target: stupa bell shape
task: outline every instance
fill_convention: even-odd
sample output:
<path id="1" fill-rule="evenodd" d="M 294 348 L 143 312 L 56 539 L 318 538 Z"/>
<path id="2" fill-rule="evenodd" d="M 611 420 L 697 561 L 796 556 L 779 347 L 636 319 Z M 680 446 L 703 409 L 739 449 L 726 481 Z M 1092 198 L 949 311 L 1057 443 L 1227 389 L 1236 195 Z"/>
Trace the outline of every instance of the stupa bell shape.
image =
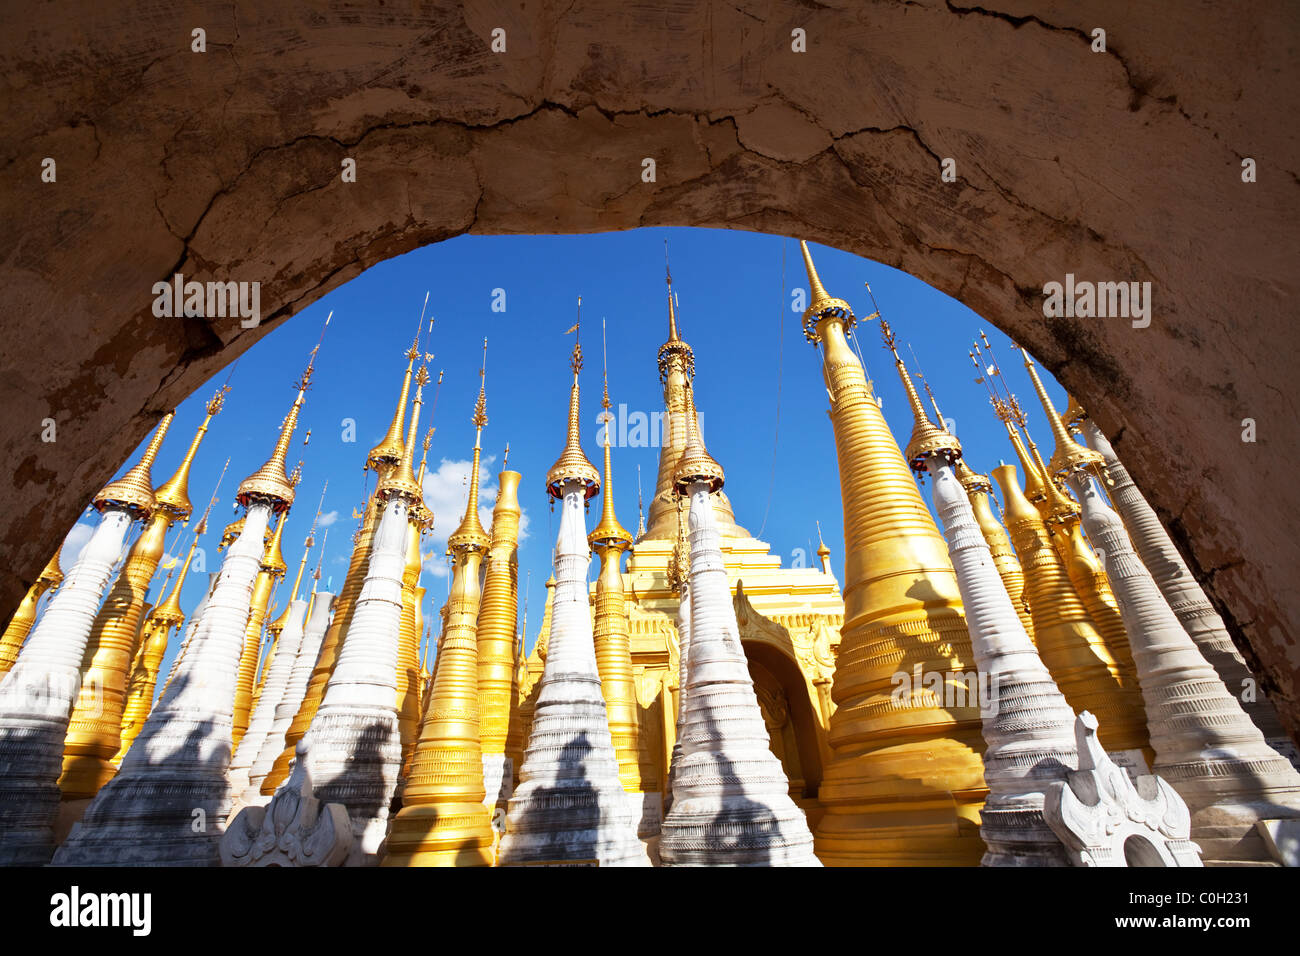
<path id="1" fill-rule="evenodd" d="M 961 673 L 971 669 L 972 656 L 957 580 L 946 548 L 866 381 L 864 368 L 845 337 L 856 320 L 846 302 L 829 296 L 818 277 L 806 245 L 802 244 L 812 303 L 804 317 L 805 336 L 823 347 L 823 366 L 839 460 L 846 551 L 844 589 L 845 619 L 831 693 L 837 709 L 830 719 L 828 738 L 832 753 L 818 796 L 827 811 L 815 829 L 818 857 L 827 865 L 976 865 L 985 849 L 978 835 L 979 809 L 987 793 L 983 779 L 981 721 L 976 706 L 950 706 L 922 687 L 900 694 L 896 675 Z"/>
<path id="2" fill-rule="evenodd" d="M 1083 528 L 1104 559 L 1104 563 L 1127 630 L 1145 703 L 1156 771 L 1180 794 L 1191 811 L 1191 839 L 1202 848 L 1205 865 L 1275 862 L 1257 825 L 1260 821 L 1300 819 L 1300 775 L 1285 757 L 1272 749 L 1188 635 L 1134 549 L 1118 514 L 1105 502 L 1089 470 L 1104 464 L 1100 455 L 1073 442 L 1026 355 L 1026 365 L 1057 440 L 1050 468 L 1069 483 L 1081 505 Z"/>
<path id="3" fill-rule="evenodd" d="M 790 798 L 788 778 L 772 749 L 741 644 L 710 497 L 724 482 L 723 470 L 705 449 L 694 422 L 694 399 L 688 387 L 686 402 L 690 433 L 673 479 L 679 493 L 690 495 L 690 647 L 682 690 L 683 704 L 681 751 L 673 777 L 673 802 L 661 828 L 660 855 L 665 866 L 819 866 L 804 813 Z"/>
<path id="4" fill-rule="evenodd" d="M 273 512 L 284 512 L 293 493 L 287 478 L 281 487 L 265 476 L 284 473 L 284 458 L 311 378 L 316 351 L 298 383 L 298 394 L 281 427 L 275 450 L 267 463 L 239 486 L 238 498 L 248 510 L 242 534 L 227 548 L 215 587 L 173 677 L 121 764 L 117 775 L 98 792 L 85 811 L 81 824 L 55 854 L 54 865 L 217 865 L 219 858 L 218 843 L 232 805 L 226 773 L 230 761 L 235 689 L 254 580 L 261 564 L 263 536 Z"/>
<path id="5" fill-rule="evenodd" d="M 595 657 L 586 575 L 590 555 L 585 533 L 584 500 L 599 491 L 599 477 L 578 443 L 580 347 L 575 346 L 569 409 L 569 436 L 564 453 L 546 477 L 547 493 L 563 502 L 557 544 L 550 636 L 518 786 L 508 803 L 505 834 L 499 846 L 498 865 L 524 865 L 556 861 L 597 862 L 601 866 L 650 865 L 644 848 L 636 836 L 640 806 L 634 806 L 621 784 Z"/>
<path id="6" fill-rule="evenodd" d="M 1230 691 L 1237 693 L 1255 685 L 1255 681 L 1227 631 L 1223 621 L 1194 577 L 1154 511 L 1139 490 L 1107 439 L 1071 398 L 1072 407 L 1082 423 L 1082 430 L 1091 448 L 1103 457 L 1108 481 L 1107 492 L 1122 519 L 1131 543 L 1185 630 Z M 1294 753 L 1294 747 L 1280 723 L 1273 704 L 1260 692 L 1250 700 L 1238 697 L 1244 709 L 1272 747 L 1284 753 Z"/>
<path id="7" fill-rule="evenodd" d="M 423 497 L 409 461 L 415 450 L 423 386 L 429 380 L 423 366 L 420 370 L 404 458 L 377 484 L 376 496 L 384 506 L 370 554 L 366 576 L 323 699 L 309 729 L 311 771 L 317 799 L 347 806 L 356 839 L 348 862 L 353 865 L 377 864 L 401 767 L 402 753 L 397 711 L 396 683 L 402 604 L 402 580 L 406 563 L 409 508 Z"/>
<path id="8" fill-rule="evenodd" d="M 403 807 L 392 823 L 384 866 L 491 866 L 491 811 L 485 803 L 484 764 L 480 741 L 479 667 L 477 625 L 481 603 L 480 566 L 491 542 L 478 517 L 481 430 L 486 425 L 485 394 L 482 385 L 474 414 L 476 434 L 465 514 L 459 526 L 448 538 L 448 550 L 454 560 L 453 577 L 430 697 L 403 794 Z"/>
<path id="9" fill-rule="evenodd" d="M 1069 579 L 1040 514 L 1020 488 L 1013 465 L 1002 465 L 991 471 L 1001 490 L 1007 528 L 1022 563 L 1038 652 L 1074 712 L 1090 711 L 1099 721 L 1099 739 L 1115 763 L 1145 773 L 1153 756 L 1146 728 L 1146 714 L 1134 674 L 1127 673 L 1110 652 Z"/>
<path id="10" fill-rule="evenodd" d="M 23 646 L 12 669 L 0 681 L 0 768 L 6 768 L 0 776 L 0 865 L 42 865 L 49 862 L 53 847 L 53 826 L 60 798 L 59 779 L 70 714 L 80 691 L 81 666 L 101 598 L 122 552 L 131 521 L 148 518 L 154 507 L 150 469 L 173 416 L 168 414 L 155 432 L 140 461 L 123 476 L 103 488 L 93 502 L 103 517 Z"/>
<path id="11" fill-rule="evenodd" d="M 906 369 L 895 350 L 895 362 L 909 398 L 916 426 L 906 454 L 914 470 L 930 474 L 936 508 L 956 573 L 978 674 L 974 690 L 980 710 L 985 741 L 984 776 L 990 792 L 981 811 L 981 836 L 988 849 L 981 862 L 987 866 L 1068 866 L 1071 858 L 1043 815 L 1050 784 L 1067 780 L 1067 773 L 1078 766 L 1074 729 L 1075 715 L 1053 680 L 1019 618 L 954 465 L 961 457 L 958 439 L 929 421 Z"/>

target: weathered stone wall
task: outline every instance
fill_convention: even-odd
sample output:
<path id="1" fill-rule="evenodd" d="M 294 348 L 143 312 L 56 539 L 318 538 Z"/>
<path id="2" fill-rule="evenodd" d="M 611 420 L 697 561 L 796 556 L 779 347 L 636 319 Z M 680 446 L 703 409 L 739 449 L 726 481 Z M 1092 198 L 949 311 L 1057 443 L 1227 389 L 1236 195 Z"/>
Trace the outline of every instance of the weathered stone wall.
<path id="1" fill-rule="evenodd" d="M 8 5 L 1 11 L 0 210 L 0 451 L 0 616 L 6 618 L 89 496 L 165 411 L 290 314 L 384 258 L 461 233 L 581 232 L 651 225 L 726 226 L 802 236 L 900 267 L 954 296 L 1024 343 L 1094 413 L 1242 640 L 1280 690 L 1293 729 L 1300 686 L 1297 446 L 1294 223 L 1300 218 L 1294 56 L 1300 8 L 1284 2 L 1205 5 L 1009 0 L 968 7 L 959 2 L 682 3 L 575 0 L 518 3 L 345 5 L 287 1 Z M 263 325 L 154 318 L 151 285 L 180 271 L 188 278 L 261 281 Z M 1155 315 L 1145 330 L 1122 319 L 1043 319 L 1041 286 L 1070 272 L 1082 279 L 1152 281 Z M 340 183 L 342 157 L 358 159 L 358 183 Z M 1258 183 L 1242 183 L 1242 158 L 1258 161 Z M 939 180 L 941 158 L 956 159 L 957 182 Z M 57 160 L 57 183 L 41 182 L 42 158 Z M 642 157 L 657 160 L 657 182 L 641 182 Z M 57 420 L 58 442 L 41 443 L 41 421 Z M 1242 419 L 1256 419 L 1258 442 L 1242 443 Z M 1106 29 L 1107 53 L 1089 49 L 1094 27 Z M 193 28 L 206 29 L 206 53 L 191 52 Z M 793 29 L 806 30 L 807 53 L 791 51 Z M 495 27 L 506 29 L 506 53 L 490 50 Z"/>

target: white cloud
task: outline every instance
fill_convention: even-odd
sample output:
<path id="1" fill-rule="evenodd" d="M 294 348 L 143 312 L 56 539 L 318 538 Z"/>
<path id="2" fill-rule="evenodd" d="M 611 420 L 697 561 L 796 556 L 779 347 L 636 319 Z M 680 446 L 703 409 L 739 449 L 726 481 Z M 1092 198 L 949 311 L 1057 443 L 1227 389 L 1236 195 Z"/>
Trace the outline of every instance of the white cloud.
<path id="1" fill-rule="evenodd" d="M 334 524 L 339 519 L 339 513 L 336 509 L 320 515 L 318 519 L 318 527 L 325 528 Z"/>
<path id="2" fill-rule="evenodd" d="M 60 567 L 64 574 L 68 573 L 79 558 L 82 550 L 89 541 L 94 531 L 94 525 L 78 522 L 69 532 L 64 541 L 60 555 Z"/>
<path id="3" fill-rule="evenodd" d="M 469 491 L 469 479 L 472 459 L 451 460 L 443 458 L 436 470 L 426 471 L 423 486 L 426 504 L 432 509 L 435 517 L 434 530 L 423 539 L 424 559 L 423 568 L 434 577 L 445 578 L 448 573 L 448 564 L 445 554 L 447 539 L 462 520 Z M 478 507 L 480 522 L 490 534 L 493 508 L 495 504 L 498 488 L 491 470 L 496 456 L 480 459 Z M 521 513 L 519 540 L 525 540 L 528 535 L 529 517 L 526 510 Z"/>

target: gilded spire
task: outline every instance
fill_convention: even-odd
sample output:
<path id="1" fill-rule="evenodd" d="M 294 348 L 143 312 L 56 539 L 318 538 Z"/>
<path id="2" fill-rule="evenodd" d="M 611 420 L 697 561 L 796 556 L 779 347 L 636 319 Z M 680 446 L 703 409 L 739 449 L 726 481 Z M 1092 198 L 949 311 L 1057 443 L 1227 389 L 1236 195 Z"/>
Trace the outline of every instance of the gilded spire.
<path id="1" fill-rule="evenodd" d="M 588 536 L 589 544 L 594 547 L 626 549 L 633 541 L 632 536 L 618 523 L 613 500 L 610 432 L 612 424 L 611 405 L 608 389 L 607 365 L 604 375 L 604 385 L 602 403 L 605 427 L 604 431 L 603 492 L 602 515 L 599 523 Z M 602 338 L 604 329 L 602 324 Z"/>
<path id="2" fill-rule="evenodd" d="M 404 457 L 406 446 L 403 440 L 403 434 L 405 430 L 405 415 L 414 365 L 420 354 L 418 346 L 423 318 L 423 311 L 411 346 L 404 354 L 408 361 L 403 377 L 397 405 L 389 430 L 385 436 L 370 452 L 367 459 L 366 467 L 378 470 L 385 465 L 390 466 L 395 464 Z"/>
<path id="3" fill-rule="evenodd" d="M 300 379 L 295 384 L 298 394 L 280 429 L 280 433 L 273 453 L 264 465 L 241 483 L 236 496 L 240 504 L 247 508 L 256 501 L 267 502 L 275 513 L 282 513 L 294 502 L 294 489 L 285 471 L 285 461 L 290 441 L 314 371 L 314 361 L 320 346 L 319 341 L 311 352 L 309 362 Z M 325 327 L 330 323 L 327 316 Z"/>
<path id="4" fill-rule="evenodd" d="M 573 376 L 569 404 L 567 440 L 563 452 L 547 473 L 546 484 L 548 494 L 553 498 L 562 498 L 562 486 L 567 482 L 576 481 L 584 484 L 586 500 L 593 497 L 600 491 L 600 478 L 595 468 L 586 457 L 581 447 L 580 430 L 579 372 L 583 366 L 581 344 L 575 340 L 571 361 Z"/>
<path id="5" fill-rule="evenodd" d="M 463 551 L 485 551 L 490 543 L 490 538 L 483 528 L 478 513 L 479 481 L 479 468 L 481 453 L 481 433 L 488 420 L 486 415 L 485 372 L 487 341 L 485 337 L 483 348 L 483 364 L 480 370 L 480 391 L 476 402 L 472 421 L 476 428 L 476 436 L 472 459 L 466 510 L 460 525 L 448 538 L 447 554 Z"/>
<path id="6" fill-rule="evenodd" d="M 711 492 L 721 490 L 725 481 L 725 476 L 722 468 L 707 452 L 700 434 L 693 393 L 693 383 L 688 383 L 685 391 L 688 438 L 674 473 L 674 486 L 680 495 L 689 495 L 692 485 L 701 482 L 708 484 Z"/>
<path id="7" fill-rule="evenodd" d="M 170 412 L 162 419 L 139 462 L 121 477 L 105 486 L 94 498 L 93 505 L 100 513 L 110 506 L 120 507 L 132 513 L 133 517 L 147 518 L 155 509 L 155 498 L 152 488 L 151 467 L 174 416 L 174 412 Z"/>
<path id="8" fill-rule="evenodd" d="M 416 476 L 416 484 L 421 488 L 421 494 L 419 498 L 412 506 L 410 513 L 411 519 L 420 525 L 423 530 L 432 530 L 434 516 L 432 511 L 424 500 L 423 489 L 427 466 L 427 455 L 436 429 L 431 426 L 427 430 L 422 443 L 422 451 L 420 463 Z M 435 400 L 431 409 L 431 417 L 436 408 L 436 390 Z M 440 387 L 442 379 L 441 371 L 437 382 Z"/>
<path id="9" fill-rule="evenodd" d="M 422 365 L 416 376 L 417 389 L 413 405 L 410 426 L 404 447 L 407 450 L 402 453 L 396 467 L 380 481 L 376 491 L 377 496 L 385 499 L 395 495 L 403 496 L 410 505 L 421 501 L 423 496 L 422 489 L 418 482 L 412 469 L 412 464 L 419 424 L 420 408 L 423 402 L 422 393 L 423 386 L 429 382 L 427 368 Z"/>
<path id="10" fill-rule="evenodd" d="M 230 462 L 227 458 L 206 508 L 194 531 L 194 536 L 178 579 L 170 595 L 154 609 L 150 616 L 152 620 L 168 626 L 178 626 L 184 622 L 185 616 L 179 604 L 179 599 L 198 540 L 207 533 L 208 522 L 212 509 L 218 500 L 219 490 Z"/>
<path id="11" fill-rule="evenodd" d="M 195 455 L 213 417 L 221 411 L 230 386 L 226 385 L 218 389 L 206 405 L 206 417 L 199 427 L 183 460 L 173 475 L 161 486 L 155 490 L 156 507 L 170 512 L 174 519 L 188 521 L 193 509 L 188 494 L 188 483 L 190 471 Z"/>
<path id="12" fill-rule="evenodd" d="M 669 328 L 667 341 L 659 348 L 658 361 L 661 383 L 666 382 L 674 358 L 680 358 L 684 372 L 688 378 L 694 375 L 694 360 L 692 348 L 680 338 L 676 313 L 676 306 L 668 260 L 667 240 L 665 238 L 665 259 L 668 305 Z"/>
<path id="13" fill-rule="evenodd" d="M 956 437 L 930 421 L 909 373 L 896 348 L 895 336 L 887 321 L 881 315 L 880 326 L 885 348 L 891 352 L 902 383 L 907 394 L 914 421 L 912 433 L 904 454 L 912 470 L 922 475 L 927 473 L 926 461 L 931 455 L 940 454 L 950 463 L 961 457 L 961 445 Z"/>
<path id="14" fill-rule="evenodd" d="M 849 333 L 857 321 L 847 301 L 829 295 L 821 281 L 814 264 L 806 241 L 800 240 L 801 250 L 810 288 L 810 303 L 802 318 L 802 324 L 806 338 L 811 342 L 819 342 L 820 336 L 816 329 L 817 322 L 829 314 L 836 314 L 841 318 L 845 335 Z"/>
<path id="15" fill-rule="evenodd" d="M 1024 363 L 1051 426 L 1055 442 L 1055 448 L 1048 467 L 1053 474 L 1061 476 L 1088 468 L 1099 470 L 1103 463 L 1102 457 L 1090 449 L 1080 445 L 1072 439 L 1049 397 L 1037 373 L 1034 363 L 1026 351 L 1021 348 Z"/>

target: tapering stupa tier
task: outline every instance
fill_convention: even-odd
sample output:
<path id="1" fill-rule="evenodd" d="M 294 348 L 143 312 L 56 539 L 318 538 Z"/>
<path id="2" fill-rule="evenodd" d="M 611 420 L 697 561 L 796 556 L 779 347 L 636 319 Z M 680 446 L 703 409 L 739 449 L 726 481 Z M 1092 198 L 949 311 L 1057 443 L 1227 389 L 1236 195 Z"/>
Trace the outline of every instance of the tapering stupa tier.
<path id="1" fill-rule="evenodd" d="M 64 577 L 59 565 L 62 543 L 27 592 L 0 639 L 0 679 L 11 669 L 36 619 L 39 602 L 45 592 L 60 585 Z"/>
<path id="2" fill-rule="evenodd" d="M 54 849 L 53 829 L 61 795 L 57 784 L 70 712 L 80 685 L 80 669 L 90 631 L 113 568 L 120 558 L 132 519 L 128 509 L 108 506 L 86 546 L 40 618 L 12 668 L 0 684 L 0 800 L 0 865 L 45 865 Z"/>
<path id="3" fill-rule="evenodd" d="M 269 503 L 255 502 L 250 506 L 243 534 L 227 549 L 218 581 L 173 678 L 125 757 L 116 776 L 99 791 L 86 810 L 80 826 L 56 852 L 54 865 L 84 866 L 115 865 L 218 865 L 218 845 L 231 805 L 226 771 L 230 760 L 233 706 L 238 668 L 254 581 L 260 565 L 261 537 L 272 511 Z"/>
<path id="4" fill-rule="evenodd" d="M 713 523 L 707 476 L 691 486 L 690 623 L 691 647 L 681 694 L 684 700 L 680 757 L 673 775 L 673 804 L 661 828 L 660 855 L 666 865 L 819 866 L 804 813 L 790 798 L 789 781 L 772 749 L 741 644 L 716 527 Z"/>
<path id="5" fill-rule="evenodd" d="M 958 579 L 976 663 L 985 742 L 984 777 L 991 791 L 982 809 L 981 837 L 989 849 L 982 861 L 987 866 L 1064 866 L 1070 863 L 1066 849 L 1043 817 L 1047 788 L 1078 765 L 1073 729 L 1075 715 L 1039 656 L 1020 620 L 971 503 L 952 466 L 938 453 L 928 460 L 936 508 Z"/>
<path id="6" fill-rule="evenodd" d="M 486 802 L 494 806 L 508 799 L 518 767 L 512 758 L 522 751 L 522 742 L 515 698 L 515 645 L 518 583 L 517 544 L 521 512 L 518 495 L 521 473 L 503 470 L 498 477 L 498 498 L 493 511 L 490 549 L 488 553 L 482 600 L 477 623 L 478 693 L 480 708 L 480 735 Z"/>
<path id="7" fill-rule="evenodd" d="M 640 812 L 621 786 L 594 650 L 590 607 L 585 582 L 589 556 L 583 522 L 583 502 L 588 485 L 579 477 L 563 483 L 550 639 L 519 783 L 507 806 L 506 832 L 499 847 L 499 865 L 524 865 L 560 861 L 597 863 L 601 866 L 649 865 L 636 831 Z"/>
<path id="8" fill-rule="evenodd" d="M 725 474 L 722 468 L 709 454 L 704 445 L 698 425 L 692 387 L 686 389 L 686 412 L 689 432 L 686 445 L 679 458 L 673 474 L 673 486 L 678 493 L 685 495 L 698 483 L 704 484 L 710 492 L 720 490 L 725 482 Z"/>
<path id="9" fill-rule="evenodd" d="M 248 507 L 254 502 L 263 501 L 270 505 L 276 514 L 284 512 L 294 501 L 294 484 L 286 472 L 285 459 L 305 395 L 306 387 L 311 375 L 311 365 L 305 373 L 298 396 L 281 426 L 279 438 L 271 456 L 258 470 L 243 480 L 237 490 L 236 498 L 241 505 Z"/>
<path id="10" fill-rule="evenodd" d="M 81 689 L 70 717 L 64 748 L 63 771 L 59 781 L 64 801 L 92 797 L 115 773 L 112 759 L 120 748 L 120 734 L 130 668 L 137 649 L 136 645 L 150 583 L 164 553 L 165 537 L 173 519 L 169 512 L 159 508 L 148 518 L 146 527 L 129 551 L 119 576 L 96 616 L 84 649 Z"/>
<path id="11" fill-rule="evenodd" d="M 1093 449 L 1102 455 L 1110 482 L 1108 492 L 1122 519 L 1132 544 L 1183 627 L 1229 690 L 1237 691 L 1256 686 L 1256 682 L 1228 633 L 1223 621 L 1194 577 L 1154 511 L 1139 490 L 1107 439 L 1090 420 L 1083 419 L 1083 431 Z M 1252 698 L 1239 698 L 1248 715 L 1275 749 L 1289 749 L 1295 762 L 1294 745 L 1282 727 L 1272 703 L 1261 693 Z M 1078 408 L 1077 417 L 1083 418 L 1083 410 Z"/>
<path id="12" fill-rule="evenodd" d="M 1022 493 L 1012 465 L 1003 465 L 991 471 L 1002 491 L 1008 530 L 1021 561 L 1038 652 L 1074 712 L 1090 711 L 1100 721 L 1098 738 L 1117 763 L 1141 769 L 1153 758 L 1146 729 L 1146 716 L 1135 674 L 1124 667 L 1111 652 L 1094 625 L 1071 582 L 1038 512 Z"/>
<path id="13" fill-rule="evenodd" d="M 1068 479 L 1082 506 L 1082 520 L 1089 538 L 1105 553 L 1107 570 L 1126 625 L 1145 702 L 1156 770 L 1186 802 L 1191 812 L 1191 837 L 1202 849 L 1206 865 L 1268 864 L 1275 861 L 1258 827 L 1261 821 L 1287 821 L 1290 828 L 1300 822 L 1300 775 L 1287 759 L 1272 749 L 1190 638 L 1134 550 L 1119 517 L 1103 499 L 1092 476 L 1076 471 Z"/>
<path id="14" fill-rule="evenodd" d="M 259 790 L 282 748 L 286 732 L 300 706 L 329 621 L 334 595 L 328 592 L 316 591 L 312 596 L 298 652 L 294 657 L 288 680 L 281 698 L 276 705 L 272 724 L 248 770 L 249 782 L 242 799 L 246 803 L 258 803 L 265 799 Z"/>
<path id="15" fill-rule="evenodd" d="M 484 766 L 480 738 L 479 668 L 477 638 L 477 622 L 481 605 L 480 566 L 489 541 L 477 517 L 482 428 L 486 421 L 485 394 L 481 387 L 474 418 L 477 427 L 464 520 L 448 542 L 454 565 L 446 618 L 427 715 L 423 721 L 403 794 L 403 807 L 393 822 L 387 845 L 386 866 L 440 865 L 490 865 L 492 837 L 489 808 L 485 805 Z"/>
<path id="16" fill-rule="evenodd" d="M 987 791 L 983 780 L 981 723 L 977 706 L 951 706 L 924 687 L 898 684 L 913 675 L 962 673 L 972 668 L 972 655 L 955 574 L 944 542 L 921 498 L 909 468 L 870 391 L 863 367 L 846 339 L 848 304 L 826 295 L 804 245 L 813 303 L 804 321 L 823 345 L 823 366 L 839 460 L 846 545 L 845 620 L 831 695 L 837 707 L 830 719 L 829 741 L 832 753 L 819 794 L 826 811 L 816 830 L 818 856 L 828 865 L 974 865 L 985 849 L 978 835 L 979 810 Z"/>
<path id="17" fill-rule="evenodd" d="M 151 439 L 140 461 L 122 476 L 104 487 L 93 499 L 93 506 L 101 512 L 108 508 L 120 508 L 136 518 L 147 518 L 153 511 L 156 505 L 151 477 L 151 467 L 175 414 L 170 412 L 165 415 Z"/>
<path id="18" fill-rule="evenodd" d="M 1032 640 L 1035 635 L 1026 591 L 1023 570 L 1005 530 L 994 514 L 989 498 L 992 486 L 987 477 L 971 472 L 960 460 L 955 467 L 955 474 L 966 492 L 976 521 L 990 550 L 992 559 L 1023 628 Z"/>
<path id="19" fill-rule="evenodd" d="M 405 354 L 408 361 L 393 418 L 389 428 L 383 439 L 369 452 L 367 459 L 367 467 L 377 470 L 385 470 L 398 463 L 405 456 L 406 449 L 404 440 L 405 418 L 411 380 L 415 362 L 419 356 L 419 352 L 414 342 Z"/>

